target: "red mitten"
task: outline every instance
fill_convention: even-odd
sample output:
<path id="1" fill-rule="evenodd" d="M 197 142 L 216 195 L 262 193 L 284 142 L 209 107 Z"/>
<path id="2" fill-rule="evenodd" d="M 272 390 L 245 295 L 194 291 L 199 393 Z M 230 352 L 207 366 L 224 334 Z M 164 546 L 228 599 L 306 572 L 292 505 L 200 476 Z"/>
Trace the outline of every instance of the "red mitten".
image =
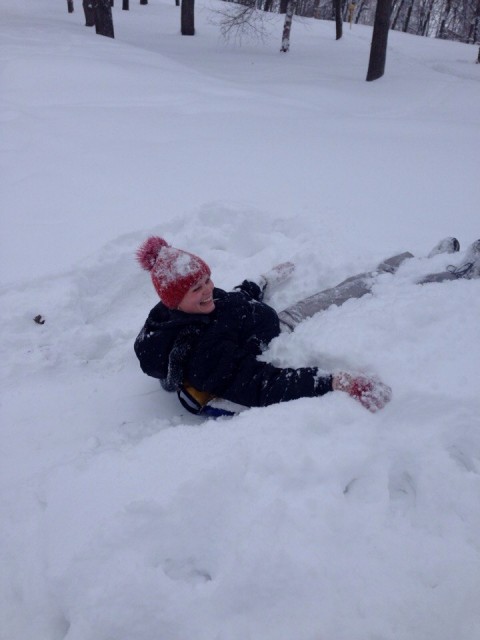
<path id="1" fill-rule="evenodd" d="M 353 375 L 346 372 L 341 372 L 333 376 L 333 389 L 343 391 L 347 393 L 361 403 L 367 409 L 372 412 L 376 412 L 377 410 L 381 409 L 391 400 L 392 392 L 391 388 L 383 383 L 377 378 L 360 375 Z"/>

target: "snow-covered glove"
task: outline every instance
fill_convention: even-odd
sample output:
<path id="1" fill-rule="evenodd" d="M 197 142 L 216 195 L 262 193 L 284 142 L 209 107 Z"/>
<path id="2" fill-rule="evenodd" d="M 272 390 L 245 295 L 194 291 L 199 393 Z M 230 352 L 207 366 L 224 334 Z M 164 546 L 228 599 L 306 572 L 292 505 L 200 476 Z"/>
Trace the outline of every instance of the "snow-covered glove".
<path id="1" fill-rule="evenodd" d="M 360 375 L 353 375 L 346 372 L 341 372 L 333 375 L 332 389 L 343 391 L 361 403 L 367 409 L 372 412 L 382 409 L 391 399 L 392 393 L 392 389 L 377 378 Z"/>
<path id="2" fill-rule="evenodd" d="M 263 291 L 268 286 L 273 287 L 283 282 L 289 278 L 295 269 L 295 264 L 288 262 L 284 262 L 274 267 L 266 273 L 261 275 L 259 284 Z"/>

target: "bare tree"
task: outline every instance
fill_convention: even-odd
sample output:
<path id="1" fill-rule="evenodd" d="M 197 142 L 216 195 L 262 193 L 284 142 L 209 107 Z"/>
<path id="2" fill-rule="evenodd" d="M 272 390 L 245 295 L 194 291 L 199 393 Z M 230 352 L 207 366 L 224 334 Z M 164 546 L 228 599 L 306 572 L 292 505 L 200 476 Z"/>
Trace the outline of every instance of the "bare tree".
<path id="1" fill-rule="evenodd" d="M 371 80 L 376 73 L 384 74 L 387 33 L 382 27 L 390 23 L 390 28 L 414 34 L 437 37 L 471 43 L 480 42 L 480 0 L 389 0 L 390 9 L 385 10 L 385 0 L 322 0 L 227 0 L 223 4 L 226 8 L 215 9 L 214 13 L 221 16 L 221 20 L 213 23 L 219 25 L 223 36 L 228 39 L 232 37 L 240 40 L 245 36 L 253 36 L 265 39 L 268 33 L 262 18 L 269 12 L 285 14 L 281 51 L 286 53 L 289 49 L 293 15 L 326 20 L 334 20 L 336 24 L 336 38 L 340 39 L 343 34 L 343 23 L 346 21 L 364 24 L 374 24 L 374 35 L 372 39 L 371 58 L 372 70 L 368 75 Z"/>
<path id="2" fill-rule="evenodd" d="M 402 12 L 405 2 L 405 0 L 400 0 L 399 3 L 395 2 L 392 7 L 392 13 L 395 13 L 391 26 L 391 29 L 394 30 L 396 29 L 396 26 L 399 20 L 400 14 Z"/>
<path id="3" fill-rule="evenodd" d="M 129 0 L 123 0 L 122 5 L 122 10 L 129 10 Z"/>
<path id="4" fill-rule="evenodd" d="M 480 0 L 477 0 L 474 15 L 472 19 L 469 31 L 468 40 L 470 42 L 475 43 L 480 41 Z"/>
<path id="5" fill-rule="evenodd" d="M 112 8 L 110 0 L 94 0 L 95 23 L 96 33 L 107 37 L 114 38 L 114 31 L 112 13 Z"/>
<path id="6" fill-rule="evenodd" d="M 357 24 L 361 21 L 362 15 L 363 13 L 368 11 L 369 9 L 369 4 L 368 0 L 361 0 L 359 6 L 356 16 L 355 20 L 355 24 Z"/>
<path id="7" fill-rule="evenodd" d="M 193 36 L 195 33 L 194 18 L 194 0 L 182 0 L 181 5 L 181 34 L 184 35 Z"/>
<path id="8" fill-rule="evenodd" d="M 369 63 L 366 80 L 371 81 L 378 79 L 384 75 L 390 18 L 391 12 L 392 0 L 377 0 L 377 4 L 371 46 Z"/>
<path id="9" fill-rule="evenodd" d="M 342 39 L 343 31 L 343 27 L 342 4 L 342 0 L 334 0 L 334 10 L 336 26 L 336 40 Z"/>
<path id="10" fill-rule="evenodd" d="M 293 20 L 293 16 L 297 5 L 297 0 L 289 0 L 287 7 L 282 37 L 281 52 L 288 52 L 290 45 L 290 38 L 291 28 Z"/>
<path id="11" fill-rule="evenodd" d="M 443 6 L 442 16 L 440 22 L 439 27 L 437 31 L 437 38 L 445 38 L 446 27 L 449 19 L 452 6 L 451 0 L 446 0 Z"/>
<path id="12" fill-rule="evenodd" d="M 408 32 L 414 4 L 414 0 L 410 0 L 409 4 L 407 8 L 405 18 L 402 29 L 403 32 L 406 33 Z"/>
<path id="13" fill-rule="evenodd" d="M 271 19 L 268 13 L 270 5 L 267 2 L 263 11 L 258 10 L 257 5 L 257 0 L 243 0 L 239 3 L 235 2 L 228 2 L 219 9 L 211 9 L 215 17 L 211 22 L 219 27 L 222 35 L 226 40 L 232 39 L 240 42 L 245 38 L 249 37 L 265 41 L 269 35 L 265 24 Z"/>
<path id="14" fill-rule="evenodd" d="M 94 0 L 83 0 L 82 4 L 85 16 L 85 25 L 90 27 L 95 25 L 95 17 Z"/>

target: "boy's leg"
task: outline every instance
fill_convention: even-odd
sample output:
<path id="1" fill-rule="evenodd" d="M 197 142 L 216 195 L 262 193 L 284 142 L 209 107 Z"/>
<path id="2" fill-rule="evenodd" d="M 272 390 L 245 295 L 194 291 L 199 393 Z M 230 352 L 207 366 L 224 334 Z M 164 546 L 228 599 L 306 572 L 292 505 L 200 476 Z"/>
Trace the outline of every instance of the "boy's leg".
<path id="1" fill-rule="evenodd" d="M 471 244 L 467 251 L 462 264 L 458 266 L 451 265 L 447 270 L 447 271 L 435 274 L 430 274 L 426 276 L 419 281 L 418 284 L 422 284 L 436 282 L 441 282 L 451 280 L 455 280 L 460 278 L 471 279 L 480 277 L 480 239 Z"/>
<path id="2" fill-rule="evenodd" d="M 380 273 L 395 273 L 402 263 L 413 256 L 409 251 L 394 256 L 380 263 L 375 271 L 356 275 L 348 278 L 335 287 L 325 290 L 296 303 L 278 314 L 282 327 L 287 330 L 293 330 L 300 322 L 329 307 L 333 304 L 339 306 L 348 300 L 354 298 L 359 298 L 370 292 L 375 281 L 375 277 Z M 480 240 L 476 240 L 469 248 L 466 265 L 444 272 L 427 276 L 418 283 L 439 282 L 456 279 L 460 277 L 480 277 Z M 440 253 L 454 253 L 459 251 L 460 245 L 457 239 L 453 237 L 443 239 L 433 248 L 428 257 L 432 257 Z"/>
<path id="3" fill-rule="evenodd" d="M 370 292 L 373 282 L 372 274 L 363 274 L 360 276 L 355 276 L 332 288 L 320 292 L 302 300 L 292 305 L 278 314 L 282 327 L 287 326 L 291 331 L 301 322 L 319 312 L 327 309 L 333 304 L 340 306 L 349 299 L 354 298 L 359 298 Z"/>
<path id="4" fill-rule="evenodd" d="M 417 282 L 417 284 L 423 284 L 437 282 L 441 282 L 451 280 L 456 280 L 461 276 L 456 275 L 456 273 L 452 271 L 446 271 L 434 274 L 430 274 L 426 276 Z"/>
<path id="5" fill-rule="evenodd" d="M 299 323 L 321 311 L 325 310 L 332 305 L 340 306 L 349 299 L 360 298 L 371 291 L 376 276 L 380 273 L 394 273 L 405 260 L 414 256 L 410 252 L 404 252 L 380 263 L 377 270 L 356 275 L 348 278 L 334 287 L 322 291 L 292 305 L 278 314 L 283 329 L 293 330 Z"/>
<path id="6" fill-rule="evenodd" d="M 401 264 L 407 259 L 415 257 L 409 252 L 403 252 L 403 253 L 393 256 L 379 264 L 376 270 L 381 273 L 395 273 L 398 269 Z"/>
<path id="7" fill-rule="evenodd" d="M 457 238 L 453 237 L 446 237 L 437 243 L 430 252 L 427 257 L 430 258 L 435 256 L 439 254 L 450 253 L 454 253 L 460 251 L 460 244 Z"/>

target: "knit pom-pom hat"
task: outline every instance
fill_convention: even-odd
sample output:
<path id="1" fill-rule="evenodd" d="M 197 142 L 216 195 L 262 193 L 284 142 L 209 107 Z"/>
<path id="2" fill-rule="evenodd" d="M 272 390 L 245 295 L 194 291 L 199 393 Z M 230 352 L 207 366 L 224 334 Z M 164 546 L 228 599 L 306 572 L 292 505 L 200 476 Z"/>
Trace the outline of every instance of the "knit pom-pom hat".
<path id="1" fill-rule="evenodd" d="M 171 247 L 164 239 L 157 236 L 152 236 L 145 241 L 136 252 L 137 259 L 142 268 L 150 272 L 153 284 L 162 302 L 170 309 L 176 309 L 189 289 L 205 275 L 210 275 L 211 271 L 207 264 L 197 256 L 176 248 Z"/>

